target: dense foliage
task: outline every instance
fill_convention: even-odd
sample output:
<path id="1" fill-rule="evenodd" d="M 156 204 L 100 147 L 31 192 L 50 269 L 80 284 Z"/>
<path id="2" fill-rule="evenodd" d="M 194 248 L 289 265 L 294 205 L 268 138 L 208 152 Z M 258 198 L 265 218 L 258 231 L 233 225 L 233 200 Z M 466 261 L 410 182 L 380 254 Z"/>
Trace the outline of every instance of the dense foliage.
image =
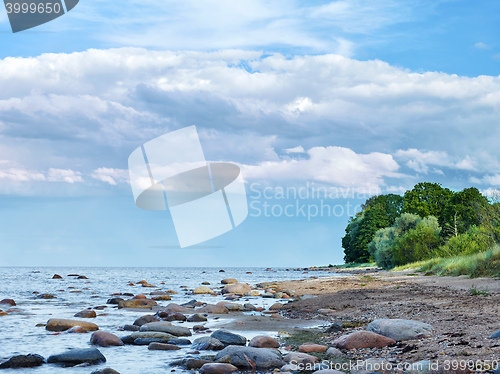
<path id="1" fill-rule="evenodd" d="M 458 192 L 454 192 L 436 183 L 425 182 L 418 184 L 402 196 L 392 194 L 375 196 L 367 200 L 361 211 L 351 218 L 346 229 L 346 235 L 341 239 L 344 250 L 344 259 L 347 263 L 375 261 L 379 267 L 388 268 L 437 257 L 447 257 L 459 255 L 470 255 L 488 250 L 500 241 L 500 203 L 491 204 L 476 188 L 467 188 Z"/>

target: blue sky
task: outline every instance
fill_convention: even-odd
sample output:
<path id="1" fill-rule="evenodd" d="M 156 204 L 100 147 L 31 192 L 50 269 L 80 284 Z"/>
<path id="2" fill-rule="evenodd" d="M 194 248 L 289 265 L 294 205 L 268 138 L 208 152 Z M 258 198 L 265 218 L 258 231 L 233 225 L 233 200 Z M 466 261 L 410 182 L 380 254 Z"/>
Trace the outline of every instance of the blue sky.
<path id="1" fill-rule="evenodd" d="M 372 193 L 400 193 L 421 181 L 435 181 L 454 189 L 474 186 L 489 194 L 500 186 L 500 161 L 498 152 L 500 99 L 500 3 L 493 1 L 393 1 L 389 0 L 301 1 L 119 1 L 82 0 L 68 15 L 34 29 L 12 35 L 5 11 L 0 14 L 0 265 L 41 265 L 192 266 L 306 266 L 342 262 L 341 237 L 349 216 L 347 204 L 356 206 Z M 134 149 L 157 135 L 196 124 L 207 160 L 238 162 L 246 181 L 249 200 L 257 208 L 267 201 L 278 211 L 288 204 L 305 204 L 313 209 L 321 205 L 321 198 L 258 198 L 254 190 L 319 187 L 351 193 L 350 198 L 330 195 L 322 203 L 337 208 L 337 214 L 314 217 L 257 214 L 255 209 L 242 225 L 225 235 L 192 248 L 180 249 L 169 214 L 136 209 L 128 182 L 127 158 Z"/>

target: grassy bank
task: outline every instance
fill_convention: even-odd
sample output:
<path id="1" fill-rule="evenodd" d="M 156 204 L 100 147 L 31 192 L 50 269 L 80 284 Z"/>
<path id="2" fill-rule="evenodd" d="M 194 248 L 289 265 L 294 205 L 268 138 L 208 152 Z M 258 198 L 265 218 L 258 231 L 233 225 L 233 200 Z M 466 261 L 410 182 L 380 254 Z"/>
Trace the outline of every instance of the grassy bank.
<path id="1" fill-rule="evenodd" d="M 426 272 L 430 274 L 445 276 L 454 276 L 465 275 L 472 278 L 483 277 L 500 277 L 500 246 L 497 245 L 486 251 L 470 255 L 462 256 L 456 256 L 444 258 L 436 258 L 425 261 L 416 262 L 393 269 L 396 270 L 403 270 L 415 268 L 419 271 Z"/>

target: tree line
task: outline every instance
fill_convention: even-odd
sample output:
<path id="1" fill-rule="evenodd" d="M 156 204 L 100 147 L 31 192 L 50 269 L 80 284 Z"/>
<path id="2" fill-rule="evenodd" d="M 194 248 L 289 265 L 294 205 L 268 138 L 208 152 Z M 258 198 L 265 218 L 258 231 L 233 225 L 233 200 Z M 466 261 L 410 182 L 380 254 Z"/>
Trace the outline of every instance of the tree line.
<path id="1" fill-rule="evenodd" d="M 346 263 L 360 263 L 375 261 L 379 267 L 389 268 L 435 257 L 447 257 L 456 255 L 477 253 L 488 249 L 500 241 L 500 203 L 492 203 L 474 187 L 455 192 L 436 183 L 424 182 L 415 185 L 413 189 L 406 191 L 403 196 L 392 194 L 379 195 L 370 198 L 361 206 L 362 210 L 349 220 L 345 235 L 342 239 L 342 246 L 344 250 L 344 259 Z"/>

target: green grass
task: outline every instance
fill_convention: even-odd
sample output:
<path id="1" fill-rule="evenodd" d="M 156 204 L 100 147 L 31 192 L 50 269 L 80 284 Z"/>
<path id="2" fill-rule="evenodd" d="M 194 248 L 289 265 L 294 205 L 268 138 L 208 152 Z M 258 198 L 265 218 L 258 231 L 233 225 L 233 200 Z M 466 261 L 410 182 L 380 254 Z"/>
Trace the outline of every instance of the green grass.
<path id="1" fill-rule="evenodd" d="M 472 295 L 477 295 L 488 296 L 490 293 L 488 289 L 487 288 L 481 289 L 476 288 L 476 287 L 474 284 L 469 290 L 469 291 L 471 294 Z"/>
<path id="2" fill-rule="evenodd" d="M 395 270 L 418 269 L 418 271 L 425 272 L 441 276 L 457 276 L 464 275 L 471 278 L 484 277 L 500 277 L 500 246 L 497 245 L 491 249 L 483 252 L 465 256 L 456 256 L 445 258 L 435 258 L 430 260 L 413 263 L 394 269 Z"/>

